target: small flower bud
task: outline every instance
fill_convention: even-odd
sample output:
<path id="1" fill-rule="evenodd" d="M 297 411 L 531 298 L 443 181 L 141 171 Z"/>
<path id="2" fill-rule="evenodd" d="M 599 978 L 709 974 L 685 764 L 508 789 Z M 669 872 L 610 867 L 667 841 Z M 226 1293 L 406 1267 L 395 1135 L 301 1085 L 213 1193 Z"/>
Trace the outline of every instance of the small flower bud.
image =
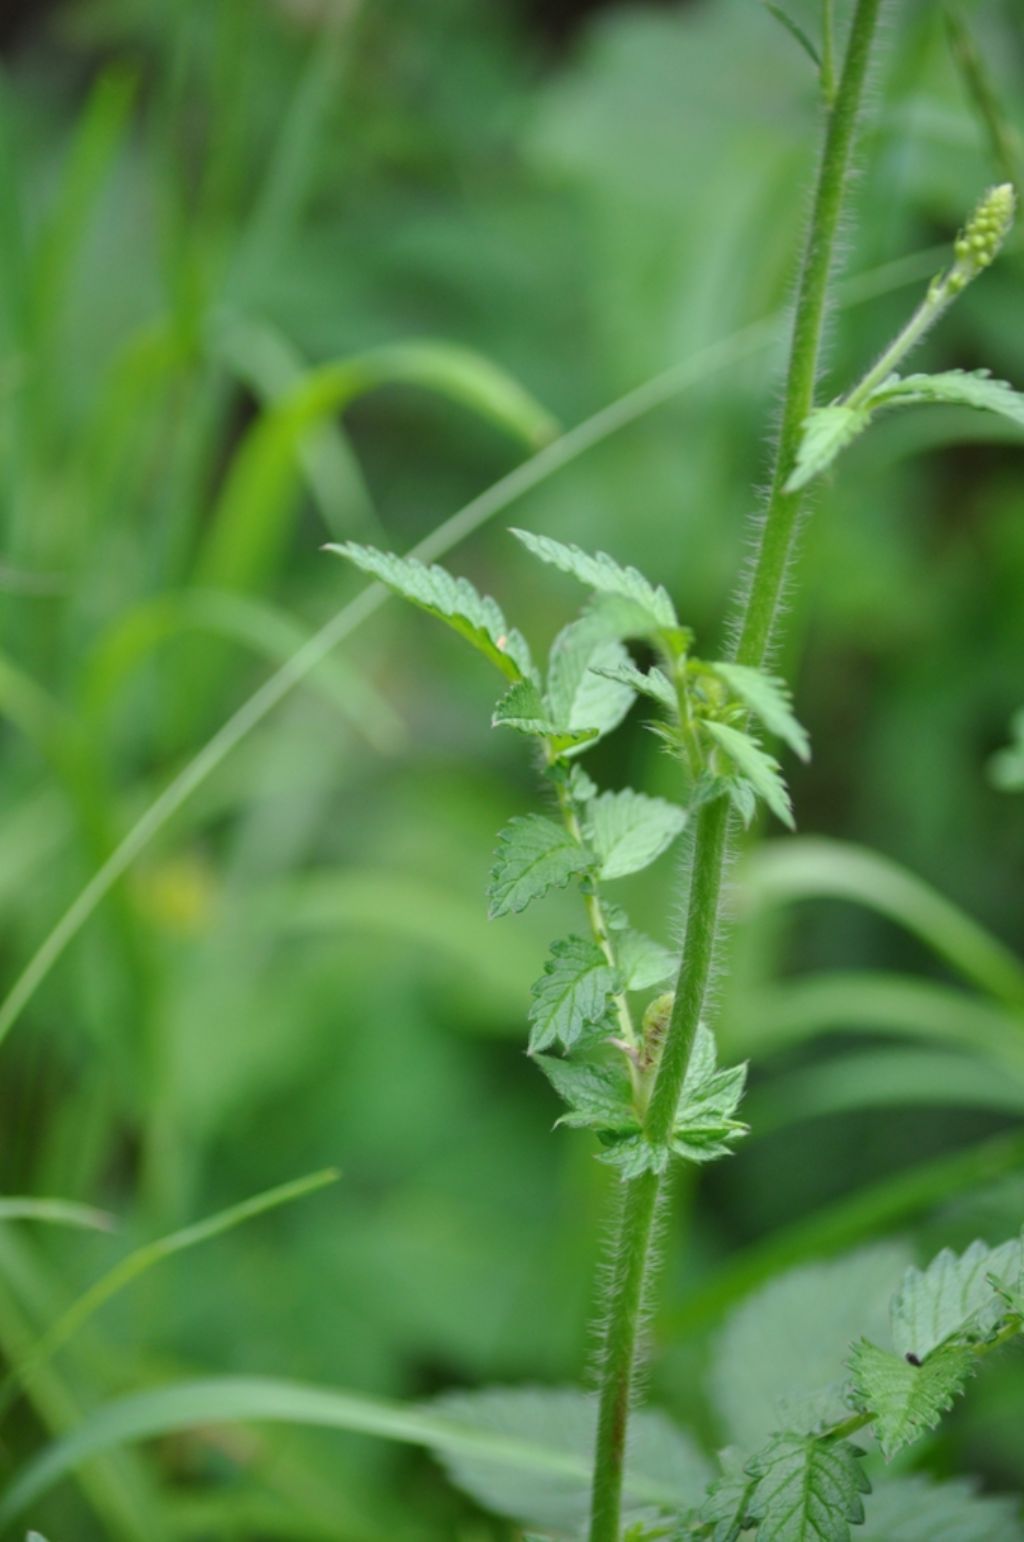
<path id="1" fill-rule="evenodd" d="M 661 1047 L 667 1032 L 674 1002 L 674 992 L 668 992 L 660 995 L 648 1004 L 643 1017 L 641 1033 L 642 1043 L 641 1067 L 646 1069 L 655 1065 L 660 1057 Z"/>
<path id="2" fill-rule="evenodd" d="M 1012 226 L 1016 207 L 1016 196 L 1012 185 L 1006 183 L 993 188 L 982 198 L 968 223 L 955 242 L 954 250 L 957 261 L 947 281 L 948 288 L 954 293 L 992 263 L 1002 246 Z M 962 282 L 954 287 L 953 281 L 958 276 Z"/>

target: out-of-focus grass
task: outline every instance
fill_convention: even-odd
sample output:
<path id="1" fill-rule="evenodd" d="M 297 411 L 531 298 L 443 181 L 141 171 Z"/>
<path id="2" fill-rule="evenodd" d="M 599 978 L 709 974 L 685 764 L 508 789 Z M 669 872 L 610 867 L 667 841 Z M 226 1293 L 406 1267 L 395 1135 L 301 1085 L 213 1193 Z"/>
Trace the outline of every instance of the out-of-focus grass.
<path id="1" fill-rule="evenodd" d="M 553 59 L 513 11 L 460 0 L 330 7 L 83 0 L 35 31 L 7 63 L 0 93 L 0 658 L 3 993 L 125 834 L 232 714 L 353 592 L 317 547 L 329 533 L 409 546 L 517 465 L 555 418 L 568 425 L 778 310 L 787 298 L 817 113 L 812 76 L 789 38 L 743 0 L 607 12 Z M 529 796 L 517 747 L 487 737 L 487 681 L 430 627 L 387 609 L 260 720 L 147 843 L 29 997 L 2 1052 L 0 1191 L 104 1207 L 125 1219 L 114 1237 L 4 1223 L 0 1244 L 0 1350 L 9 1363 L 130 1248 L 313 1166 L 338 1162 L 346 1180 L 331 1197 L 229 1234 L 133 1286 L 28 1382 L 30 1405 L 2 1430 L 11 1466 L 108 1396 L 177 1375 L 252 1372 L 406 1398 L 455 1382 L 579 1377 L 605 1172 L 549 1130 L 554 1112 L 517 1054 L 548 918 L 487 926 L 481 898 L 494 829 Z M 930 427 L 908 413 L 858 447 L 808 533 L 795 629 L 809 632 L 798 699 L 816 754 L 794 789 L 804 831 L 874 845 L 915 870 L 1018 954 L 1022 804 L 989 788 L 983 770 L 1023 692 L 1021 451 L 985 420 L 947 416 L 955 444 L 928 456 Z M 954 986 L 936 953 L 862 906 L 820 900 L 795 929 L 770 905 L 748 927 L 725 1006 L 725 1028 L 755 1061 L 769 1132 L 686 1205 L 691 1291 L 667 1310 L 666 1338 L 804 1247 L 882 1227 L 941 1233 L 944 1162 L 971 1178 L 949 1224 L 1014 1226 L 1024 1197 L 991 1066 L 1016 1064 L 1021 1005 L 983 971 Z M 426 1460 L 346 1437 L 281 1430 L 190 1438 L 93 1466 L 40 1512 L 51 1539 L 196 1535 L 424 1539 L 507 1535 L 451 1495 Z M 526 487 L 515 518 L 657 571 L 705 640 L 718 634 L 762 453 L 777 355 L 771 345 L 733 361 Z M 989 136 L 928 0 L 900 7 L 848 260 L 855 275 L 946 238 L 994 172 Z M 1024 380 L 1021 256 L 1011 254 L 967 296 L 929 356 Z M 452 557 L 539 634 L 562 621 L 558 581 L 530 575 L 497 521 Z M 1019 134 L 1022 63 L 1010 9 L 981 3 L 964 11 Z M 913 292 L 898 288 L 835 320 L 831 389 L 867 360 Z M 865 1057 L 879 1031 L 917 1038 L 896 1105 Z M 599 751 L 603 777 L 672 778 L 639 726 L 620 751 Z M 836 1025 L 860 1067 L 827 1122 L 830 1062 L 816 1035 Z M 964 1453 L 995 1482 L 1015 1479 L 1024 1451 L 1010 1434 L 979 1455 L 965 1420 Z M 670 1356 L 658 1392 L 682 1413 L 707 1421 Z M 634 894 L 641 916 L 663 914 L 672 874 L 657 874 Z M 808 995 L 836 968 L 860 982 L 841 1007 Z M 348 404 L 358 359 L 384 389 Z M 998 943 L 958 931 L 974 961 L 1003 958 Z"/>

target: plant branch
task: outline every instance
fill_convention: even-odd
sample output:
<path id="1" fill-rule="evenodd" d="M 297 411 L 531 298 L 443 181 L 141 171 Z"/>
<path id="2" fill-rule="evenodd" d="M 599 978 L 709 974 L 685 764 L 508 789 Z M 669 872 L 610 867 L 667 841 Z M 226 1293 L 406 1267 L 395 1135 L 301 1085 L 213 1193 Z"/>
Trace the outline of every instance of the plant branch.
<path id="1" fill-rule="evenodd" d="M 798 294 L 786 390 L 769 501 L 742 616 L 738 654 L 739 662 L 759 666 L 769 650 L 802 502 L 800 494 L 786 494 L 785 486 L 794 464 L 804 422 L 813 405 L 826 304 L 845 185 L 881 0 L 857 0 L 841 77 L 829 117 Z M 589 1542 L 619 1542 L 626 1431 L 635 1371 L 645 1283 L 653 1270 L 652 1247 L 660 1181 L 648 1173 L 627 1185 L 605 1331 Z M 720 900 L 729 826 L 728 803 L 722 797 L 704 806 L 697 821 L 681 967 L 670 1024 L 649 1107 L 647 1134 L 652 1141 L 665 1140 L 672 1126 L 697 1026 L 702 1014 L 718 936 Z"/>
<path id="2" fill-rule="evenodd" d="M 933 326 L 970 282 L 993 261 L 1009 233 L 1016 202 L 1012 184 L 1006 183 L 990 190 L 982 200 L 955 245 L 956 260 L 950 268 L 932 281 L 924 298 L 898 335 L 844 400 L 845 406 L 856 407 L 867 403 L 875 390 L 882 385 Z"/>

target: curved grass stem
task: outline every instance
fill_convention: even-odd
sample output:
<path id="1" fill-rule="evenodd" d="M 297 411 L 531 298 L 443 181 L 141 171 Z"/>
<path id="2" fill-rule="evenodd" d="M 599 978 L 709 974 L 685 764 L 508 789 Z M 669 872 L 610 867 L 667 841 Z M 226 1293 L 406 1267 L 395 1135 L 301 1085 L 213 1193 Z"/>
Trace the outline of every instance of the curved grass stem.
<path id="1" fill-rule="evenodd" d="M 806 418 L 813 405 L 826 306 L 845 186 L 881 0 L 857 0 L 842 70 L 827 128 L 797 299 L 789 365 L 771 488 L 750 582 L 743 601 L 737 657 L 741 663 L 760 666 L 770 648 L 802 503 L 801 494 L 785 492 Z M 645 1286 L 654 1270 L 654 1237 L 660 1180 L 647 1173 L 629 1184 L 624 1201 L 605 1326 L 589 1542 L 619 1542 L 627 1426 L 635 1376 Z M 728 842 L 728 805 L 723 797 L 705 806 L 698 817 L 692 861 L 681 967 L 668 1032 L 649 1107 L 647 1134 L 652 1143 L 665 1143 L 672 1128 L 693 1041 L 704 1006 L 719 930 L 720 899 Z"/>

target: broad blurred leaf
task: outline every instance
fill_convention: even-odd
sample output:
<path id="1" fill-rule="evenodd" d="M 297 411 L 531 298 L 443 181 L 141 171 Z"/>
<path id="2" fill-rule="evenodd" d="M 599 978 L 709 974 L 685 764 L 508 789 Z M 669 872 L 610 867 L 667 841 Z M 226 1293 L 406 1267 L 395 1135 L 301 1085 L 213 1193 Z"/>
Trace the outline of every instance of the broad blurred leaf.
<path id="1" fill-rule="evenodd" d="M 978 1493 L 969 1481 L 933 1483 L 923 1476 L 908 1476 L 878 1483 L 870 1496 L 865 1499 L 866 1519 L 862 1530 L 856 1533 L 859 1542 L 1024 1542 L 1024 1525 L 1021 1521 L 1019 1501 Z"/>
<path id="2" fill-rule="evenodd" d="M 576 1391 L 523 1388 L 508 1388 L 445 1395 L 430 1406 L 441 1415 L 502 1439 L 511 1446 L 520 1441 L 544 1447 L 549 1453 L 548 1472 L 534 1471 L 525 1459 L 520 1469 L 465 1457 L 453 1448 L 445 1461 L 452 1479 L 488 1509 L 534 1525 L 568 1529 L 584 1524 L 589 1506 L 589 1484 L 580 1481 L 579 1472 L 589 1470 L 596 1425 L 596 1405 L 592 1399 Z M 631 1420 L 625 1482 L 626 1514 L 654 1505 L 680 1511 L 699 1502 L 710 1468 L 690 1438 L 657 1412 L 638 1411 Z"/>
<path id="3" fill-rule="evenodd" d="M 428 1405 L 406 1405 L 295 1382 L 248 1377 L 181 1382 L 116 1400 L 92 1411 L 78 1427 L 26 1466 L 0 1499 L 0 1524 L 8 1524 L 66 1474 L 100 1451 L 156 1436 L 241 1423 L 304 1424 L 426 1446 L 445 1459 L 455 1480 L 494 1510 L 541 1524 L 573 1524 L 585 1516 L 596 1414 L 594 1401 L 581 1392 L 520 1388 L 447 1395 Z M 632 1423 L 625 1491 L 629 1507 L 685 1509 L 700 1499 L 709 1466 L 694 1444 L 662 1415 L 644 1411 Z"/>
<path id="4" fill-rule="evenodd" d="M 733 1313 L 715 1342 L 710 1383 L 712 1397 L 729 1439 L 748 1451 L 780 1427 L 807 1430 L 842 1419 L 849 1411 L 845 1396 L 846 1364 L 852 1343 L 862 1334 L 884 1339 L 888 1331 L 889 1307 L 907 1257 L 904 1246 L 889 1243 L 870 1247 L 831 1262 L 807 1265 L 778 1278 L 754 1293 Z"/>

